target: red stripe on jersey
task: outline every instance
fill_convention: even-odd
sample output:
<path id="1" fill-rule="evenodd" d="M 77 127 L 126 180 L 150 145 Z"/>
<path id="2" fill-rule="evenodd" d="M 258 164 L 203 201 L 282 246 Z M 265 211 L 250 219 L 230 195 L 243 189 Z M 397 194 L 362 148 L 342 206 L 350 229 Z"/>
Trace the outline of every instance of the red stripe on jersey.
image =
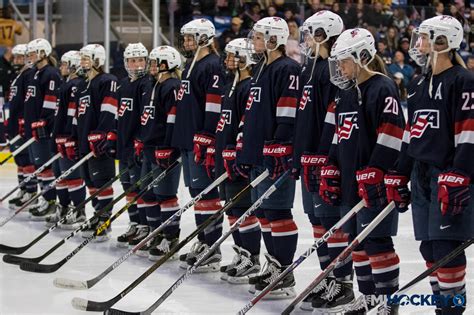
<path id="1" fill-rule="evenodd" d="M 296 108 L 297 104 L 297 98 L 291 97 L 280 97 L 277 104 L 277 107 L 287 107 Z"/>
<path id="2" fill-rule="evenodd" d="M 468 119 L 458 122 L 455 123 L 455 134 L 458 134 L 462 132 L 463 131 L 474 131 L 474 119 Z"/>
<path id="3" fill-rule="evenodd" d="M 377 134 L 382 133 L 401 139 L 403 138 L 403 132 L 404 130 L 398 126 L 395 125 L 390 123 L 382 123 L 377 130 Z"/>
<path id="4" fill-rule="evenodd" d="M 107 96 L 105 98 L 104 96 L 104 100 L 103 98 L 102 104 L 109 104 L 114 106 L 117 107 L 118 103 L 117 99 L 113 97 Z"/>
<path id="5" fill-rule="evenodd" d="M 333 101 L 328 105 L 327 110 L 327 112 L 335 113 L 336 105 L 337 104 Z"/>
<path id="6" fill-rule="evenodd" d="M 74 102 L 69 102 L 68 105 L 68 109 L 76 109 L 76 103 Z"/>
<path id="7" fill-rule="evenodd" d="M 44 98 L 45 101 L 55 102 L 57 101 L 57 97 L 54 95 L 45 95 Z"/>
<path id="8" fill-rule="evenodd" d="M 172 107 L 168 113 L 168 115 L 176 115 L 176 106 L 172 106 Z"/>
<path id="9" fill-rule="evenodd" d="M 206 102 L 215 103 L 221 103 L 221 95 L 213 94 L 206 94 Z"/>

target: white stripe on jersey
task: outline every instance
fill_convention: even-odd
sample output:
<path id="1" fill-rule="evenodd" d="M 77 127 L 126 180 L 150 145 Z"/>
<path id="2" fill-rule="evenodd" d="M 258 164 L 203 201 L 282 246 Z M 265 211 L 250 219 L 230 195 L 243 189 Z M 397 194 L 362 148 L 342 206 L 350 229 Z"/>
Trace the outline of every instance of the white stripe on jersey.
<path id="1" fill-rule="evenodd" d="M 102 112 L 105 111 L 112 113 L 113 115 L 117 115 L 117 107 L 111 104 L 103 103 L 101 106 L 101 110 Z"/>
<path id="2" fill-rule="evenodd" d="M 327 123 L 332 124 L 330 125 L 335 125 L 335 114 L 332 112 L 327 112 L 324 122 Z"/>
<path id="3" fill-rule="evenodd" d="M 276 116 L 279 117 L 286 117 L 295 118 L 296 114 L 296 108 L 283 106 L 278 106 L 276 110 Z"/>
<path id="4" fill-rule="evenodd" d="M 167 117 L 167 123 L 172 123 L 174 124 L 176 119 L 176 115 L 169 114 Z"/>
<path id="5" fill-rule="evenodd" d="M 76 109 L 72 108 L 68 108 L 67 112 L 67 116 L 69 116 L 74 117 L 76 112 Z"/>
<path id="6" fill-rule="evenodd" d="M 466 131 L 461 131 L 459 134 L 455 135 L 455 147 L 456 147 L 460 144 L 467 143 L 474 144 L 474 131 L 470 131 L 464 130 Z"/>
<path id="7" fill-rule="evenodd" d="M 221 104 L 217 103 L 207 102 L 206 103 L 205 111 L 209 112 L 213 112 L 218 113 L 220 114 L 221 110 Z"/>
<path id="8" fill-rule="evenodd" d="M 378 136 L 377 141 L 378 144 L 400 151 L 401 149 L 402 144 L 402 140 L 400 139 L 384 133 L 380 133 Z"/>
<path id="9" fill-rule="evenodd" d="M 56 109 L 56 104 L 57 106 L 56 102 L 55 102 L 44 100 L 43 104 L 43 108 L 52 109 Z"/>

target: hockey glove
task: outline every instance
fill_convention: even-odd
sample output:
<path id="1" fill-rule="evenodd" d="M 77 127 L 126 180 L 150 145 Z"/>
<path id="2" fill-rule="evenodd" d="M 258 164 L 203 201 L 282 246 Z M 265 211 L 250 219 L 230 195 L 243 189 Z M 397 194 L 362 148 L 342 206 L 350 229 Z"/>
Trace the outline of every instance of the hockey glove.
<path id="1" fill-rule="evenodd" d="M 215 145 L 215 136 L 211 134 L 206 132 L 201 132 L 203 133 L 197 133 L 195 134 L 193 139 L 194 147 L 193 149 L 195 162 L 199 165 L 205 165 L 206 156 L 207 148 L 211 146 L 212 147 L 216 146 Z"/>
<path id="2" fill-rule="evenodd" d="M 159 167 L 164 170 L 164 169 L 168 169 L 172 163 L 173 163 L 178 159 L 180 155 L 179 151 L 173 148 L 167 147 L 158 147 L 155 151 L 155 155 L 156 161 Z"/>
<path id="3" fill-rule="evenodd" d="M 18 134 L 22 137 L 24 138 L 25 137 L 24 120 L 25 119 L 22 118 L 18 119 Z"/>
<path id="4" fill-rule="evenodd" d="M 468 208 L 471 196 L 469 187 L 470 183 L 470 178 L 459 172 L 452 170 L 438 175 L 438 201 L 440 204 L 441 212 L 443 216 L 449 215 L 453 216 L 464 213 L 462 212 Z"/>
<path id="5" fill-rule="evenodd" d="M 140 167 L 143 161 L 143 153 L 144 145 L 142 141 L 137 139 L 134 139 L 134 159 L 135 163 Z"/>
<path id="6" fill-rule="evenodd" d="M 47 138 L 49 136 L 46 129 L 47 121 L 45 120 L 38 120 L 40 121 L 36 121 L 31 124 L 33 138 L 37 141 Z"/>
<path id="7" fill-rule="evenodd" d="M 207 174 L 210 179 L 213 180 L 215 176 L 215 147 L 213 146 L 209 146 L 208 148 L 207 146 L 206 154 L 205 165 Z"/>
<path id="8" fill-rule="evenodd" d="M 115 159 L 116 158 L 117 148 L 117 135 L 116 130 L 112 130 L 107 133 L 107 139 L 106 154 L 110 157 Z"/>
<path id="9" fill-rule="evenodd" d="M 301 156 L 301 164 L 303 168 L 303 178 L 305 186 L 308 192 L 314 193 L 318 191 L 321 179 L 320 177 L 321 169 L 327 162 L 327 156 L 320 155 L 316 155 L 311 153 L 306 153 Z"/>
<path id="10" fill-rule="evenodd" d="M 287 170 L 291 169 L 292 165 L 293 149 L 292 144 L 288 142 L 286 143 L 280 143 L 273 141 L 267 141 L 264 145 L 263 151 L 264 161 L 264 166 L 269 172 L 271 179 L 276 179 Z"/>
<path id="11" fill-rule="evenodd" d="M 236 151 L 235 146 L 231 145 L 228 145 L 224 151 L 223 149 L 222 155 L 224 167 L 227 173 L 228 177 L 229 180 L 232 181 L 236 179 L 240 174 L 236 172 Z"/>
<path id="12" fill-rule="evenodd" d="M 341 202 L 341 178 L 340 171 L 337 166 L 333 165 L 321 166 L 320 179 L 319 194 L 323 201 L 328 204 L 335 206 L 339 206 Z"/>
<path id="13" fill-rule="evenodd" d="M 62 158 L 66 158 L 67 156 L 65 145 L 66 143 L 69 139 L 69 137 L 65 136 L 57 136 L 55 139 L 56 146 L 58 154 L 59 153 L 60 153 Z"/>
<path id="14" fill-rule="evenodd" d="M 78 145 L 76 140 L 72 139 L 68 139 L 68 140 L 64 145 L 66 153 L 67 158 L 72 161 L 76 161 L 77 160 L 79 156 Z"/>
<path id="15" fill-rule="evenodd" d="M 356 179 L 358 183 L 358 196 L 364 200 L 368 208 L 385 206 L 387 204 L 387 200 L 386 193 L 384 185 L 384 175 L 383 171 L 377 168 L 371 167 L 366 168 L 356 172 Z"/>
<path id="16" fill-rule="evenodd" d="M 408 188 L 409 177 L 390 171 L 384 176 L 384 182 L 386 190 L 387 200 L 388 204 L 389 203 L 394 200 L 397 210 L 402 213 L 408 210 L 408 206 L 411 201 L 411 194 Z"/>
<path id="17" fill-rule="evenodd" d="M 99 157 L 105 154 L 106 153 L 107 141 L 107 136 L 105 132 L 100 131 L 91 132 L 88 136 L 89 147 L 90 149 L 93 153 L 95 157 Z"/>

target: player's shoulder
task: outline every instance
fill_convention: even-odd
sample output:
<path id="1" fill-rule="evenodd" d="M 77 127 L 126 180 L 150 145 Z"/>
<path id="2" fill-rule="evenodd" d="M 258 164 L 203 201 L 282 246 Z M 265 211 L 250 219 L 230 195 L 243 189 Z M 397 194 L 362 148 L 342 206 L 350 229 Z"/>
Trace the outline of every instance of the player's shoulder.
<path id="1" fill-rule="evenodd" d="M 474 90 L 474 73 L 459 65 L 455 65 L 452 72 L 451 73 L 448 77 L 453 79 L 457 86 L 468 87 L 473 88 Z"/>
<path id="2" fill-rule="evenodd" d="M 99 82 L 104 83 L 108 83 L 112 81 L 118 82 L 118 78 L 114 75 L 109 73 L 104 73 L 100 75 L 98 79 L 99 79 Z"/>
<path id="3" fill-rule="evenodd" d="M 167 92 L 178 89 L 180 85 L 180 80 L 176 78 L 170 78 L 165 81 L 161 83 L 163 92 L 166 94 Z"/>
<path id="4" fill-rule="evenodd" d="M 397 88 L 396 84 L 395 84 L 394 80 L 385 75 L 381 74 L 376 74 L 370 78 L 366 88 L 366 92 L 371 100 L 373 96 L 376 100 L 377 95 L 384 94 L 391 94 L 398 95 Z"/>
<path id="5" fill-rule="evenodd" d="M 301 70 L 301 67 L 299 63 L 298 63 L 294 60 L 286 56 L 283 57 L 275 61 L 275 71 L 285 71 L 282 73 L 296 73 L 300 74 Z"/>

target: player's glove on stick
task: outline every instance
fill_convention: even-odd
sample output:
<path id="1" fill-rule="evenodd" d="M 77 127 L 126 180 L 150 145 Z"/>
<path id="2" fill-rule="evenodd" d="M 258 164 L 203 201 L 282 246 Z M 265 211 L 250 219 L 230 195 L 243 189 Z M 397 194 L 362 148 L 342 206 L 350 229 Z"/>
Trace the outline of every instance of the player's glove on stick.
<path id="1" fill-rule="evenodd" d="M 324 202 L 330 205 L 336 206 L 340 205 L 341 201 L 341 176 L 340 171 L 337 166 L 333 165 L 327 165 L 322 167 L 321 166 L 319 193 L 320 196 Z"/>
<path id="2" fill-rule="evenodd" d="M 158 165 L 161 169 L 168 169 L 172 163 L 173 163 L 178 159 L 180 155 L 179 151 L 173 148 L 167 147 L 158 147 L 155 151 L 155 158 Z"/>
<path id="3" fill-rule="evenodd" d="M 452 216 L 462 214 L 465 209 L 468 208 L 471 196 L 469 187 L 470 183 L 470 178 L 467 176 L 457 171 L 452 170 L 438 175 L 438 201 L 440 204 L 441 212 L 443 216 L 449 215 Z"/>
<path id="4" fill-rule="evenodd" d="M 386 193 L 384 185 L 384 175 L 383 171 L 377 168 L 372 167 L 368 167 L 364 169 L 356 172 L 356 179 L 358 183 L 358 193 L 359 197 L 365 201 L 367 207 L 378 207 L 385 206 L 387 203 Z"/>
<path id="5" fill-rule="evenodd" d="M 48 138 L 48 134 L 46 129 L 47 121 L 45 120 L 38 120 L 40 121 L 36 121 L 31 124 L 33 138 L 37 141 Z"/>
<path id="6" fill-rule="evenodd" d="M 117 134 L 116 130 L 112 130 L 107 133 L 107 137 L 106 152 L 107 155 L 112 158 L 116 158 L 117 150 Z"/>
<path id="7" fill-rule="evenodd" d="M 137 139 L 134 139 L 134 159 L 135 163 L 140 167 L 143 161 L 143 155 L 144 145 L 142 141 Z"/>
<path id="8" fill-rule="evenodd" d="M 293 149 L 291 143 L 280 143 L 273 141 L 266 141 L 263 149 L 264 163 L 265 168 L 269 171 L 270 177 L 272 179 L 276 179 L 287 170 L 291 169 L 292 165 Z"/>
<path id="9" fill-rule="evenodd" d="M 22 118 L 18 119 L 18 134 L 22 137 L 23 137 L 24 139 L 25 135 L 24 120 L 25 119 Z"/>
<path id="10" fill-rule="evenodd" d="M 207 174 L 210 179 L 214 179 L 215 175 L 215 147 L 213 146 L 209 146 L 208 148 L 207 146 L 206 154 L 205 165 Z"/>
<path id="11" fill-rule="evenodd" d="M 75 161 L 78 159 L 79 155 L 78 145 L 76 140 L 74 139 L 68 139 L 64 146 L 65 148 L 67 158 L 71 160 L 71 161 Z"/>
<path id="12" fill-rule="evenodd" d="M 223 164 L 228 176 L 228 179 L 231 181 L 235 180 L 240 174 L 236 172 L 236 151 L 235 146 L 230 145 L 226 147 L 226 149 L 222 151 Z"/>
<path id="13" fill-rule="evenodd" d="M 394 201 L 396 207 L 399 212 L 404 212 L 408 210 L 408 206 L 411 201 L 411 195 L 410 191 L 408 187 L 409 177 L 399 174 L 395 172 L 389 171 L 384 177 L 384 182 L 386 190 L 387 202 L 389 203 Z"/>
<path id="14" fill-rule="evenodd" d="M 91 132 L 88 136 L 89 147 L 90 149 L 93 153 L 95 157 L 99 157 L 105 154 L 106 153 L 107 143 L 107 136 L 105 132 L 97 131 L 93 132 Z"/>
<path id="15" fill-rule="evenodd" d="M 306 188 L 308 192 L 314 193 L 319 191 L 319 187 L 321 179 L 321 169 L 327 162 L 327 156 L 313 154 L 311 153 L 304 153 L 301 157 L 301 164 L 303 168 L 303 180 Z"/>
<path id="16" fill-rule="evenodd" d="M 196 133 L 194 136 L 193 141 L 194 145 L 193 149 L 195 162 L 199 165 L 205 165 L 206 156 L 208 147 L 215 147 L 215 136 L 211 134 L 206 132 L 201 132 L 203 133 Z"/>
<path id="17" fill-rule="evenodd" d="M 67 158 L 66 148 L 65 145 L 69 139 L 69 137 L 65 136 L 58 136 L 55 138 L 56 148 L 58 153 L 60 153 L 62 158 Z"/>

